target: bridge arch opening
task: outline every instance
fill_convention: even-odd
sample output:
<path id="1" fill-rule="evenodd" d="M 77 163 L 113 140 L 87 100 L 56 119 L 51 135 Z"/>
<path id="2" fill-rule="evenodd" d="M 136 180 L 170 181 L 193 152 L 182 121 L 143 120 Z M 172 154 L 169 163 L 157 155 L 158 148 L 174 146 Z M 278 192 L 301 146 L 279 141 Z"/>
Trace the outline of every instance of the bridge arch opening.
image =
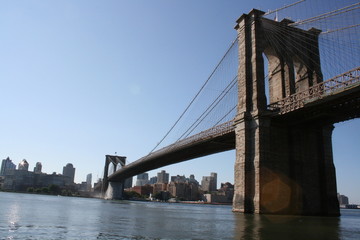
<path id="1" fill-rule="evenodd" d="M 264 80 L 265 88 L 266 104 L 267 105 L 271 104 L 270 103 L 270 98 L 269 81 L 270 80 L 269 78 L 270 74 L 269 69 L 269 62 L 268 58 L 264 52 L 262 55 L 264 63 L 264 71 L 265 75 Z"/>
<path id="2" fill-rule="evenodd" d="M 108 176 L 114 173 L 116 170 L 114 167 L 115 166 L 111 163 L 110 162 L 108 169 L 108 174 L 107 172 Z"/>
<path id="3" fill-rule="evenodd" d="M 269 97 L 269 103 L 271 104 L 279 101 L 295 92 L 294 86 L 295 84 L 295 77 L 296 67 L 292 59 L 288 56 L 278 51 L 272 46 L 267 46 L 263 53 L 264 63 L 265 72 L 267 72 L 265 84 L 268 84 L 268 88 L 267 93 Z"/>
<path id="4" fill-rule="evenodd" d="M 279 53 L 273 46 L 267 46 L 264 51 L 262 55 L 264 60 L 264 73 L 266 73 L 265 78 L 265 92 L 267 99 L 267 104 L 275 103 L 292 94 L 295 92 L 294 88 L 295 80 L 294 73 L 296 68 L 292 60 L 283 54 Z"/>
<path id="5" fill-rule="evenodd" d="M 122 168 L 122 164 L 121 163 L 117 163 L 116 166 L 115 172 L 116 171 Z"/>
<path id="6" fill-rule="evenodd" d="M 311 56 L 307 56 L 306 54 L 299 55 L 294 51 L 279 50 L 273 46 L 267 45 L 262 54 L 264 61 L 264 72 L 267 73 L 265 77 L 266 96 L 269 104 L 275 103 L 297 92 L 303 91 L 315 84 L 322 81 L 322 74 L 320 68 L 320 63 L 310 59 Z"/>

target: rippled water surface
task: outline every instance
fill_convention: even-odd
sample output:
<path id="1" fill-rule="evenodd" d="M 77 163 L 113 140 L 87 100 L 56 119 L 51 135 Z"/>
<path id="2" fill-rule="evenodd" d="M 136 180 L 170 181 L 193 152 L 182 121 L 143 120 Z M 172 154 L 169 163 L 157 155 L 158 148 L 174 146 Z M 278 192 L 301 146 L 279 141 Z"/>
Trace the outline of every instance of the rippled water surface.
<path id="1" fill-rule="evenodd" d="M 76 198 L 0 192 L 0 239 L 307 239 L 360 239 L 360 210 L 344 210 L 339 218 L 252 215 L 238 214 L 231 212 L 231 206 L 215 206 L 203 205 L 118 201 L 112 201 L 97 199 Z"/>

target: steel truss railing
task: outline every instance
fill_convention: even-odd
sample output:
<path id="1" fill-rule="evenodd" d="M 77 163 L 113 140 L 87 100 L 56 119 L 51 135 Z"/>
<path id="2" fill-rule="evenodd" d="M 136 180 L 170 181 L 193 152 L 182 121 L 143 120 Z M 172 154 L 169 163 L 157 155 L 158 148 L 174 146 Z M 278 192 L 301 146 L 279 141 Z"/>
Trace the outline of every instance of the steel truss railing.
<path id="1" fill-rule="evenodd" d="M 304 105 L 309 103 L 338 93 L 360 85 L 360 66 L 347 72 L 322 82 L 309 88 L 309 89 L 295 93 L 275 103 L 269 105 L 269 110 L 275 110 L 279 111 L 279 114 L 284 114 L 295 110 L 304 107 Z"/>

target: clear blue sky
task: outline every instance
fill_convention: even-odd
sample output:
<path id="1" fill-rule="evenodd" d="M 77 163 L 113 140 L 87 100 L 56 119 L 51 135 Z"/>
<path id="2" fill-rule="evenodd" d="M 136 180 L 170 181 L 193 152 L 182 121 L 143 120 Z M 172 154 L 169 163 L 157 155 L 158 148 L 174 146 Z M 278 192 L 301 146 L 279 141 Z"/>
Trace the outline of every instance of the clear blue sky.
<path id="1" fill-rule="evenodd" d="M 76 168 L 75 182 L 85 181 L 87 173 L 93 173 L 93 179 L 102 176 L 105 154 L 125 155 L 130 162 L 146 155 L 156 145 L 182 112 L 226 51 L 236 34 L 233 28 L 238 17 L 253 8 L 265 10 L 277 8 L 295 1 L 285 0 L 271 1 L 257 0 L 249 1 L 225 0 L 173 1 L 169 0 L 105 1 L 0 1 L 0 111 L 0 160 L 9 156 L 17 165 L 25 157 L 32 169 L 39 160 L 43 165 L 43 173 L 62 172 L 62 167 L 71 162 Z M 360 160 L 360 120 L 338 124 L 334 132 L 334 159 L 337 171 L 338 191 L 348 196 L 351 202 L 360 203 Z M 151 177 L 163 168 L 172 175 L 194 174 L 198 181 L 212 172 L 218 172 L 218 182 L 234 182 L 233 171 L 235 152 L 231 151 L 150 171 Z"/>

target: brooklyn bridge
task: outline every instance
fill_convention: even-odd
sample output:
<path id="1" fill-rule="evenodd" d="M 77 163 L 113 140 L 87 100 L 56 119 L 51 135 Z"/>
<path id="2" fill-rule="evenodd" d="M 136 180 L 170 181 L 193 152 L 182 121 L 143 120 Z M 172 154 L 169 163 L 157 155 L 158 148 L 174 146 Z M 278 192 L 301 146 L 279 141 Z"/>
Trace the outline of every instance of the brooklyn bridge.
<path id="1" fill-rule="evenodd" d="M 332 142 L 332 132 L 336 123 L 360 117 L 360 51 L 359 47 L 360 31 L 360 3 L 347 5 L 296 21 L 287 18 L 279 19 L 279 13 L 306 3 L 300 1 L 285 7 L 267 12 L 254 9 L 240 17 L 236 22 L 235 29 L 237 36 L 212 73 L 173 126 L 149 154 L 127 165 L 124 159 L 118 162 L 106 161 L 104 174 L 103 191 L 118 187 L 121 196 L 122 182 L 128 178 L 144 172 L 168 165 L 232 149 L 236 149 L 236 157 L 234 169 L 235 181 L 235 192 L 233 200 L 233 210 L 246 213 L 256 213 L 339 216 L 335 168 L 333 163 Z M 161 147 L 164 140 L 168 138 L 189 114 L 193 116 L 191 121 L 186 120 L 181 132 L 177 132 L 171 144 Z M 115 165 L 114 172 L 109 172 L 110 163 Z M 216 91 L 206 91 L 206 89 L 216 89 Z"/>

